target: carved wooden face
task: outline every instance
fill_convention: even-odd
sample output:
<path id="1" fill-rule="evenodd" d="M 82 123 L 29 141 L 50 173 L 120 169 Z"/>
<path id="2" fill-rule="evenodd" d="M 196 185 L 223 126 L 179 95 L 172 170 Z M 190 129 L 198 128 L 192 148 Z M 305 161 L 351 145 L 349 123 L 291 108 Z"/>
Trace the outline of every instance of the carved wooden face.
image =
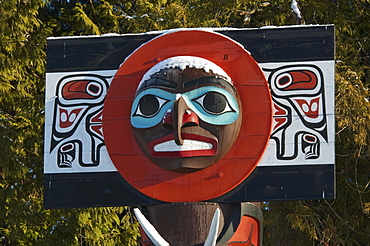
<path id="1" fill-rule="evenodd" d="M 127 58 L 117 71 L 110 85 L 104 102 L 103 121 L 104 140 L 110 158 L 122 177 L 134 188 L 144 195 L 161 201 L 178 203 L 206 201 L 224 195 L 231 191 L 247 178 L 259 162 L 270 137 L 272 121 L 272 100 L 266 78 L 258 64 L 242 46 L 229 38 L 213 32 L 193 30 L 181 30 L 160 35 L 141 46 Z M 192 58 L 183 60 L 184 56 Z"/>
<path id="2" fill-rule="evenodd" d="M 152 74 L 139 85 L 131 110 L 131 124 L 136 141 L 144 154 L 154 163 L 162 168 L 177 172 L 193 172 L 211 166 L 223 157 L 233 145 L 238 135 L 241 123 L 241 104 L 235 88 L 225 77 L 208 70 L 201 68 L 190 67 L 182 68 L 174 66 L 169 68 L 164 68 Z"/>

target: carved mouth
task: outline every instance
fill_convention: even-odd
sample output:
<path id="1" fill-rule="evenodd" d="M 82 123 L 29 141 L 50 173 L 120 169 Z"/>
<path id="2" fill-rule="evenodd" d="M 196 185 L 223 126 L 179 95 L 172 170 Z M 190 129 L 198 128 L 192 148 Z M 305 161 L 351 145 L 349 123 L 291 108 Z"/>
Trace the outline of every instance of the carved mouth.
<path id="1" fill-rule="evenodd" d="M 167 135 L 161 138 L 152 141 L 148 143 L 148 148 L 150 153 L 153 157 L 172 158 L 190 157 L 201 156 L 213 156 L 216 152 L 218 147 L 218 143 L 216 139 L 211 138 L 199 135 L 186 133 L 182 133 L 182 137 L 184 141 L 183 145 L 177 145 L 174 140 L 172 135 Z"/>

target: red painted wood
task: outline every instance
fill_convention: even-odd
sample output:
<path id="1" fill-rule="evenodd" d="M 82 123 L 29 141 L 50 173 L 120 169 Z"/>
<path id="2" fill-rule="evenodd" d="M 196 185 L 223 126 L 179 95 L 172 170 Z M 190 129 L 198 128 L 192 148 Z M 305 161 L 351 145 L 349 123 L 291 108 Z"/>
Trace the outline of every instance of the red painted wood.
<path id="1" fill-rule="evenodd" d="M 243 47 L 226 37 L 215 33 L 196 30 L 185 30 L 160 36 L 143 45 L 126 59 L 114 78 L 107 94 L 103 114 L 103 129 L 106 146 L 113 162 L 122 176 L 135 188 L 146 195 L 159 200 L 171 202 L 195 202 L 214 198 L 229 192 L 244 180 L 253 171 L 264 151 L 271 131 L 272 108 L 271 97 L 265 77 L 259 66 Z M 130 108 L 137 86 L 145 72 L 158 62 L 167 58 L 180 55 L 197 56 L 210 60 L 225 70 L 232 80 L 240 95 L 242 107 L 243 126 L 239 138 L 226 156 L 215 164 L 202 170 L 192 173 L 179 173 L 168 171 L 157 166 L 150 161 L 140 152 L 127 121 L 130 116 Z"/>

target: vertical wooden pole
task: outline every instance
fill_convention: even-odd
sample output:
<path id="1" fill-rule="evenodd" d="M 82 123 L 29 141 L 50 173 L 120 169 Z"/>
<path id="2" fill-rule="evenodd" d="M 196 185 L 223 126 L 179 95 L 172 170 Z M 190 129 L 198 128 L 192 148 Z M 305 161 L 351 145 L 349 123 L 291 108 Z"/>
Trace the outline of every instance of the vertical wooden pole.
<path id="1" fill-rule="evenodd" d="M 158 232 L 170 245 L 183 246 L 192 246 L 203 245 L 209 233 L 215 211 L 219 209 L 221 213 L 219 224 L 219 229 L 217 232 L 217 245 L 246 245 L 262 246 L 262 241 L 263 215 L 258 203 L 223 203 L 201 202 L 195 203 L 168 203 L 151 206 L 146 206 L 142 208 L 143 213 Z M 154 245 L 149 243 L 144 232 L 143 237 L 143 245 Z"/>

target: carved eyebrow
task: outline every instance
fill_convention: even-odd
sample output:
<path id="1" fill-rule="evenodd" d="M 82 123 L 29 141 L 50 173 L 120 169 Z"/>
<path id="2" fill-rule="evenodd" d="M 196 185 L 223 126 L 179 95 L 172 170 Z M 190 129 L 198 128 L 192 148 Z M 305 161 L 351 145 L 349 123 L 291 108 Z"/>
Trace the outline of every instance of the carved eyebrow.
<path id="1" fill-rule="evenodd" d="M 206 85 L 215 85 L 229 90 L 234 92 L 235 93 L 236 91 L 233 85 L 229 82 L 223 78 L 219 76 L 206 76 L 208 77 L 203 77 L 184 83 L 183 87 L 185 88 L 198 87 Z"/>
<path id="2" fill-rule="evenodd" d="M 137 92 L 141 91 L 142 89 L 147 87 L 152 86 L 166 87 L 172 89 L 176 89 L 177 87 L 177 83 L 175 82 L 170 81 L 158 78 L 151 78 L 147 80 L 142 82 L 137 90 Z"/>

